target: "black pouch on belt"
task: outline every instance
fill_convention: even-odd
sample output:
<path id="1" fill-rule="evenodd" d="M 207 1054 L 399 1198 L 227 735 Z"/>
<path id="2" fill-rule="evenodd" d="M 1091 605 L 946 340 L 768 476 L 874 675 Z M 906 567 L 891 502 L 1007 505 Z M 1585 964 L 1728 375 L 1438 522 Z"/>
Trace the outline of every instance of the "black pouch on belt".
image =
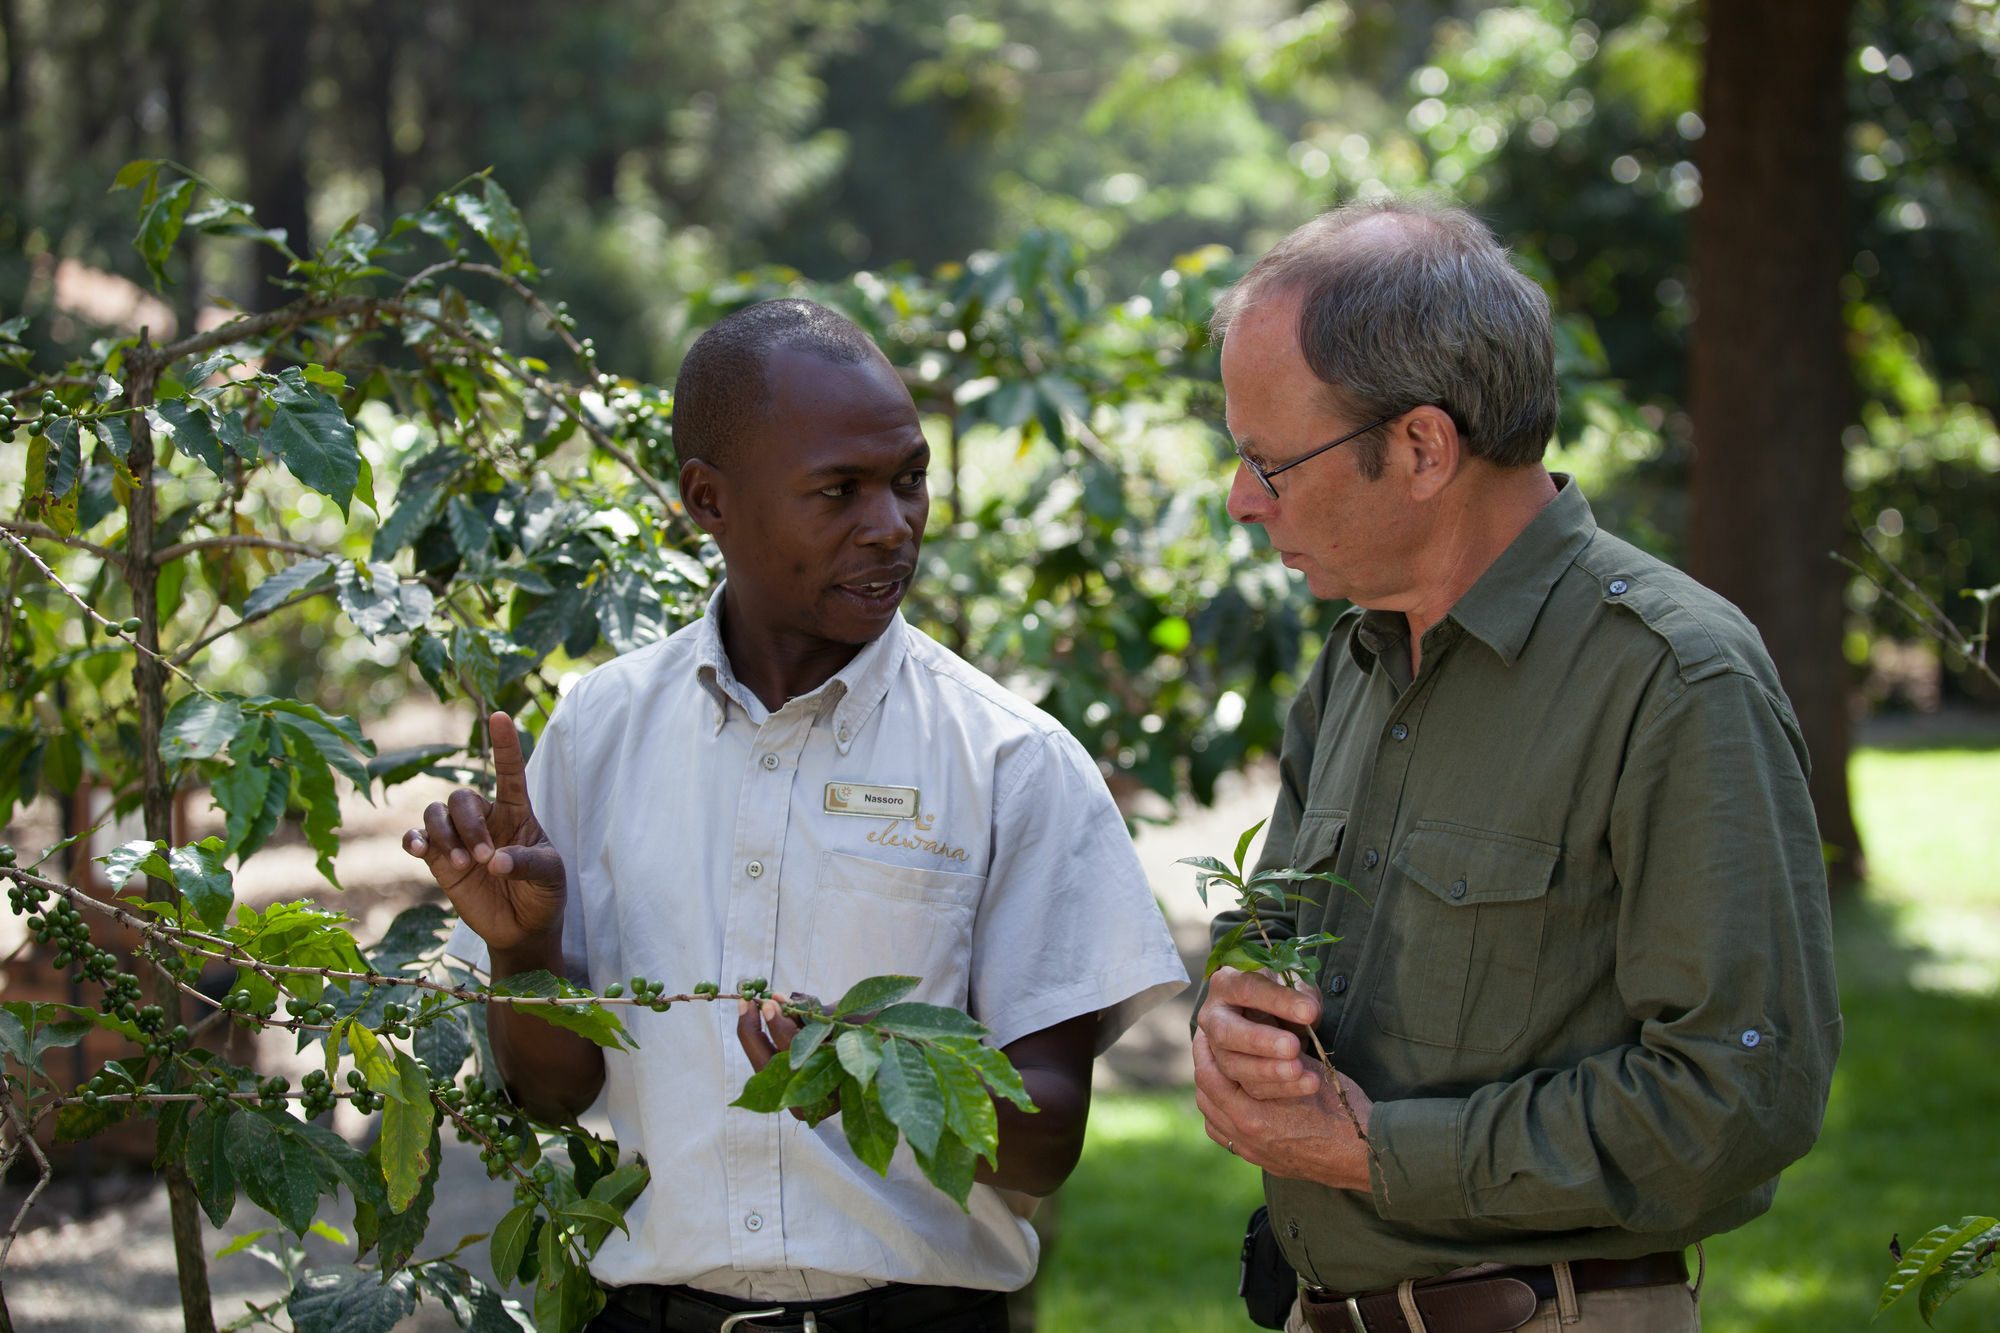
<path id="1" fill-rule="evenodd" d="M 1249 1319 L 1260 1328 L 1283 1329 L 1297 1296 L 1298 1282 L 1296 1273 L 1284 1256 L 1274 1235 L 1267 1206 L 1259 1206 L 1250 1217 L 1242 1247 L 1238 1295 L 1244 1299 Z"/>

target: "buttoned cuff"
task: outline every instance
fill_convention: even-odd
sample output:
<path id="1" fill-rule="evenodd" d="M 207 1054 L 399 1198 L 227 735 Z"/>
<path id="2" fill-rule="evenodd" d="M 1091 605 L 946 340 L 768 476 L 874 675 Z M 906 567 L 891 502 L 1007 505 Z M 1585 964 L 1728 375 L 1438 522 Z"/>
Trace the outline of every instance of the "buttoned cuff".
<path id="1" fill-rule="evenodd" d="M 1411 1221 L 1469 1217 L 1471 1210 L 1465 1188 L 1462 1160 L 1463 1124 L 1467 1103 L 1461 1098 L 1415 1098 L 1375 1103 L 1369 1114 L 1368 1137 L 1374 1148 L 1370 1164 L 1371 1189 L 1377 1214 L 1387 1221 Z"/>

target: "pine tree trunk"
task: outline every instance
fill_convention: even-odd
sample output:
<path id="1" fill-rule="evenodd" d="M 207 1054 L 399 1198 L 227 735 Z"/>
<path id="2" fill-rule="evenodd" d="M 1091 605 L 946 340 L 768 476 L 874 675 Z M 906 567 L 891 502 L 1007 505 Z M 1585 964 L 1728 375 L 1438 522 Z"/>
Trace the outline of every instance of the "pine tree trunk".
<path id="1" fill-rule="evenodd" d="M 1699 149 L 1703 196 L 1691 229 L 1698 309 L 1690 367 L 1695 451 L 1690 539 L 1691 572 L 1743 609 L 1762 632 L 1801 723 L 1812 758 L 1811 792 L 1835 885 L 1851 884 L 1864 869 L 1845 772 L 1850 748 L 1847 669 L 1842 653 L 1844 573 L 1829 554 L 1846 544 L 1842 433 L 1853 417 L 1839 285 L 1851 247 L 1846 219 L 1844 74 L 1851 0 L 1714 0 L 1708 5 L 1703 137 Z"/>

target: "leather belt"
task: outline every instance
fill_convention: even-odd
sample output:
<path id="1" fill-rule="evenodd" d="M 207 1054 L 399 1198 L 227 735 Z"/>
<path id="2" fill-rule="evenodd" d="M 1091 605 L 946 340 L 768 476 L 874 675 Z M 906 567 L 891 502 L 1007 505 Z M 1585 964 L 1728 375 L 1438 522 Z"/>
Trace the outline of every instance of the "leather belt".
<path id="1" fill-rule="evenodd" d="M 1411 1295 L 1429 1333 L 1509 1333 L 1531 1320 L 1540 1302 L 1557 1297 L 1557 1281 L 1550 1265 L 1508 1267 L 1474 1275 L 1421 1279 L 1412 1284 Z M 1301 1311 L 1315 1333 L 1411 1333 L 1396 1287 L 1347 1295 L 1307 1286 L 1300 1294 Z M 1671 1250 L 1623 1260 L 1590 1259 L 1569 1262 L 1573 1285 L 1578 1293 L 1687 1282 L 1687 1270 L 1682 1252 Z"/>
<path id="2" fill-rule="evenodd" d="M 643 1319 L 648 1329 L 668 1333 L 914 1333 L 946 1320 L 1005 1305 L 1002 1292 L 897 1283 L 833 1300 L 784 1304 L 745 1302 L 680 1286 L 636 1284 L 604 1287 L 608 1305 Z"/>

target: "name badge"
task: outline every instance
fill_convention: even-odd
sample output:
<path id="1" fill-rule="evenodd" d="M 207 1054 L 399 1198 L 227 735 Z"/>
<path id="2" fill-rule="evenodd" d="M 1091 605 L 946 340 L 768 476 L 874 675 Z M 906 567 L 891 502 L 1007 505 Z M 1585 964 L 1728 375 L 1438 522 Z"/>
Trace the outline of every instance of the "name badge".
<path id="1" fill-rule="evenodd" d="M 825 789 L 823 810 L 829 813 L 893 819 L 915 819 L 919 807 L 919 789 L 913 787 L 887 786 L 840 782 L 828 782 Z"/>

